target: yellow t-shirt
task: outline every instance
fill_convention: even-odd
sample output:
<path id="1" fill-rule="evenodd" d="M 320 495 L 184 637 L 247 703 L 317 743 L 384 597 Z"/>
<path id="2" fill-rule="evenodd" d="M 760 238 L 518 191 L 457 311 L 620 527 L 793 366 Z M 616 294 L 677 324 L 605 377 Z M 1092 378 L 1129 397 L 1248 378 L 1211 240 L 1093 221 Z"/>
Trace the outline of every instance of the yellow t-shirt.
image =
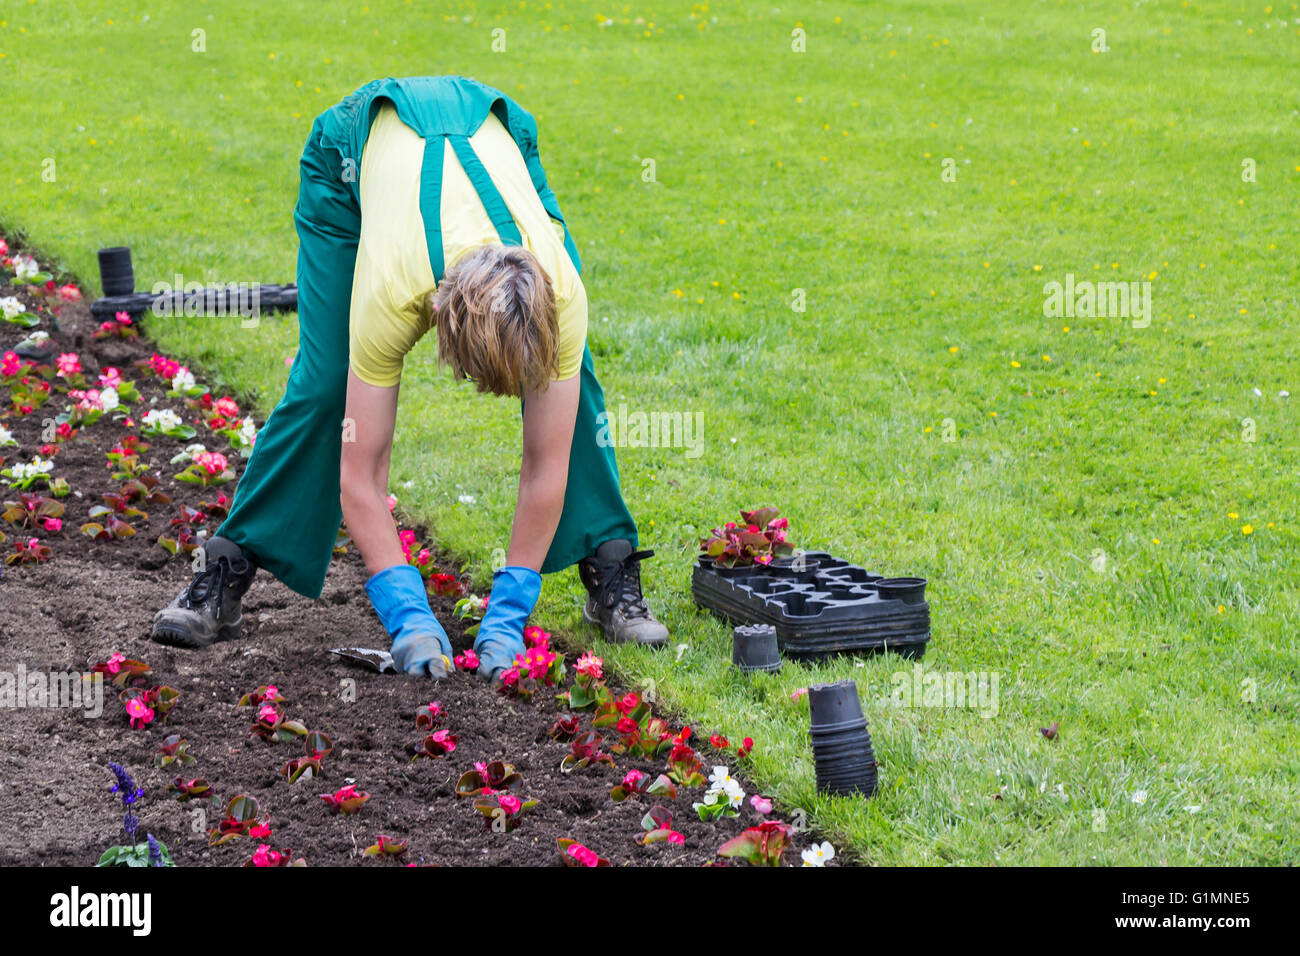
<path id="1" fill-rule="evenodd" d="M 436 285 L 428 251 L 427 236 L 419 205 L 421 171 L 425 141 L 401 121 L 391 104 L 384 104 L 375 117 L 362 157 L 359 186 L 362 217 L 350 307 L 350 366 L 358 377 L 369 384 L 387 388 L 399 383 L 404 356 L 433 324 L 426 300 Z M 523 246 L 535 255 L 551 281 L 558 305 L 558 381 L 572 377 L 581 367 L 587 329 L 587 300 L 582 282 L 563 244 L 563 227 L 549 217 L 538 196 L 519 148 L 495 115 L 491 114 L 469 141 L 506 204 L 519 229 Z M 441 206 L 441 224 L 445 269 L 484 244 L 501 245 L 498 234 L 448 141 L 445 145 Z"/>

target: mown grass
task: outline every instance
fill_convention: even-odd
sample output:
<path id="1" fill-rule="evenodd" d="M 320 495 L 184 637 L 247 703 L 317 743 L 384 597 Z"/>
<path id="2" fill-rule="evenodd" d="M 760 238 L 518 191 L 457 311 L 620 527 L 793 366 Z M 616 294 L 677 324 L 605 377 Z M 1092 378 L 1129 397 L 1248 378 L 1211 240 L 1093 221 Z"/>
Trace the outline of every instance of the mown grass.
<path id="1" fill-rule="evenodd" d="M 312 117 L 373 76 L 462 71 L 508 91 L 538 115 L 543 157 L 582 251 L 592 309 L 590 341 L 611 407 L 704 413 L 706 450 L 623 448 L 625 493 L 657 558 L 647 568 L 648 593 L 684 652 L 598 647 L 619 670 L 707 729 L 758 739 L 753 771 L 771 793 L 804 810 L 841 847 L 873 863 L 1293 863 L 1297 861 L 1296 418 L 1288 391 L 1300 383 L 1295 331 L 1299 156 L 1286 68 L 1300 45 L 1300 13 L 1293 3 L 1112 4 L 911 2 L 883 11 L 868 3 L 712 4 L 575 3 L 157 4 L 147 19 L 128 4 L 72 1 L 15 5 L 0 28 L 4 183 L 0 219 L 90 281 L 97 246 L 130 243 L 141 279 L 290 280 L 297 157 Z M 868 703 L 884 699 L 905 663 L 893 658 L 788 666 L 779 677 L 745 681 L 728 673 L 729 631 L 690 603 L 689 567 L 697 535 L 744 505 L 781 505 L 800 541 L 890 572 L 928 577 L 934 624 L 927 668 L 999 675 L 999 714 L 987 719 L 963 708 L 871 708 L 883 787 L 871 802 L 817 798 L 795 687 L 853 676 Z M 506 544 L 518 451 L 516 406 L 482 399 L 436 372 L 427 340 L 407 362 L 393 491 L 485 580 L 493 549 Z M 270 409 L 283 386 L 296 330 L 291 316 L 245 330 L 213 320 L 151 322 L 159 342 Z M 1044 318 L 1043 284 L 1067 277 L 1152 282 L 1154 321 Z M 537 619 L 585 640 L 576 575 L 549 580 Z M 1109 53 L 1092 53 L 1094 29 L 1105 29 Z M 790 50 L 795 27 L 807 30 L 807 52 Z M 496 27 L 506 29 L 507 52 L 490 52 Z M 193 30 L 204 29 L 207 53 L 192 53 Z M 1256 161 L 1257 182 L 1242 181 L 1243 159 Z"/>

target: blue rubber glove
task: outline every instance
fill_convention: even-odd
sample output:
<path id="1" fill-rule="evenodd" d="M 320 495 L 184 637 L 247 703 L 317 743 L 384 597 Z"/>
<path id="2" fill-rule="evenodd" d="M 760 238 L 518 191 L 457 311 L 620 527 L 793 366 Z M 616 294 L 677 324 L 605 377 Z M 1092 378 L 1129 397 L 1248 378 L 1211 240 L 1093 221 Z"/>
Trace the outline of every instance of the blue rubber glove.
<path id="1" fill-rule="evenodd" d="M 366 583 L 366 591 L 384 627 L 393 639 L 391 651 L 396 667 L 408 675 L 419 676 L 427 675 L 435 679 L 446 677 L 451 667 L 452 647 L 444 629 L 431 611 L 423 580 L 418 570 L 410 565 L 395 565 L 372 576 Z"/>
<path id="2" fill-rule="evenodd" d="M 526 651 L 522 633 L 540 594 L 542 576 L 536 571 L 522 566 L 507 566 L 495 572 L 487 611 L 481 623 L 474 646 L 480 662 L 477 674 L 487 680 L 495 680 L 504 671 L 513 666 L 515 658 Z"/>

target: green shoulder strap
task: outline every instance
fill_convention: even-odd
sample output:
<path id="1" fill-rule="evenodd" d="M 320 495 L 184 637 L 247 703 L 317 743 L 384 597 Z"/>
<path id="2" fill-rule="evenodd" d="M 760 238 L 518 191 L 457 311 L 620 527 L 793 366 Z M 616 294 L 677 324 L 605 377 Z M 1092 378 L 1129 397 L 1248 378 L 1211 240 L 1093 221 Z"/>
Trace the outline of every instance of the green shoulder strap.
<path id="1" fill-rule="evenodd" d="M 504 200 L 492 181 L 490 176 L 470 144 L 467 135 L 449 134 L 448 138 L 468 178 L 475 189 L 488 215 L 505 245 L 522 245 L 522 238 L 517 226 Z"/>
<path id="2" fill-rule="evenodd" d="M 442 178 L 445 147 L 445 135 L 431 135 L 426 138 L 421 174 L 419 206 L 425 226 L 430 261 L 435 281 L 441 282 L 445 266 L 440 216 Z"/>

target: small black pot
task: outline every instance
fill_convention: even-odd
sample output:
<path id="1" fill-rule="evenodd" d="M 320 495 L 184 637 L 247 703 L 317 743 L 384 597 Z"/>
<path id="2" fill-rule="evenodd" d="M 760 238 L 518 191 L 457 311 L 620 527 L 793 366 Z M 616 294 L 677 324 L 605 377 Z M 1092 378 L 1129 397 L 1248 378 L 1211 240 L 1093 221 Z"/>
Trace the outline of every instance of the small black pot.
<path id="1" fill-rule="evenodd" d="M 744 672 L 760 671 L 765 672 L 774 672 L 780 670 L 781 658 L 775 626 L 767 625 L 744 625 L 733 628 L 733 666 Z"/>
<path id="2" fill-rule="evenodd" d="M 819 742 L 814 739 L 813 746 L 814 757 L 817 761 L 828 760 L 832 761 L 844 758 L 850 758 L 856 755 L 872 755 L 871 740 L 865 729 L 831 742 Z"/>
<path id="3" fill-rule="evenodd" d="M 846 774 L 842 777 L 823 777 L 819 773 L 815 783 L 819 791 L 833 793 L 856 790 L 868 795 L 875 791 L 877 778 L 874 766 L 852 774 Z"/>
<path id="4" fill-rule="evenodd" d="M 867 723 L 865 717 L 857 720 L 846 721 L 840 724 L 817 728 L 810 728 L 810 736 L 814 749 L 860 740 L 867 731 Z"/>
<path id="5" fill-rule="evenodd" d="M 135 283 L 130 248 L 123 246 L 99 249 L 98 258 L 104 297 L 132 294 L 135 290 Z"/>
<path id="6" fill-rule="evenodd" d="M 924 603 L 927 580 L 919 578 L 884 578 L 874 583 L 877 591 L 881 597 L 887 599 L 900 600 L 907 604 L 918 605 Z"/>
<path id="7" fill-rule="evenodd" d="M 793 556 L 775 558 L 766 566 L 770 569 L 788 572 L 793 571 L 800 574 L 814 572 L 820 569 L 822 565 L 821 559 L 803 555 L 802 560 Z M 798 561 L 799 566 L 795 567 Z"/>
<path id="8" fill-rule="evenodd" d="M 836 730 L 860 722 L 865 726 L 865 718 L 863 713 L 856 683 L 852 680 L 845 680 L 834 683 L 809 686 L 810 718 L 810 728 L 812 732 Z"/>
<path id="9" fill-rule="evenodd" d="M 865 752 L 853 756 L 835 760 L 825 760 L 819 757 L 816 761 L 815 767 L 818 780 L 860 779 L 866 775 L 875 773 L 877 764 L 874 754 L 869 747 Z"/>

